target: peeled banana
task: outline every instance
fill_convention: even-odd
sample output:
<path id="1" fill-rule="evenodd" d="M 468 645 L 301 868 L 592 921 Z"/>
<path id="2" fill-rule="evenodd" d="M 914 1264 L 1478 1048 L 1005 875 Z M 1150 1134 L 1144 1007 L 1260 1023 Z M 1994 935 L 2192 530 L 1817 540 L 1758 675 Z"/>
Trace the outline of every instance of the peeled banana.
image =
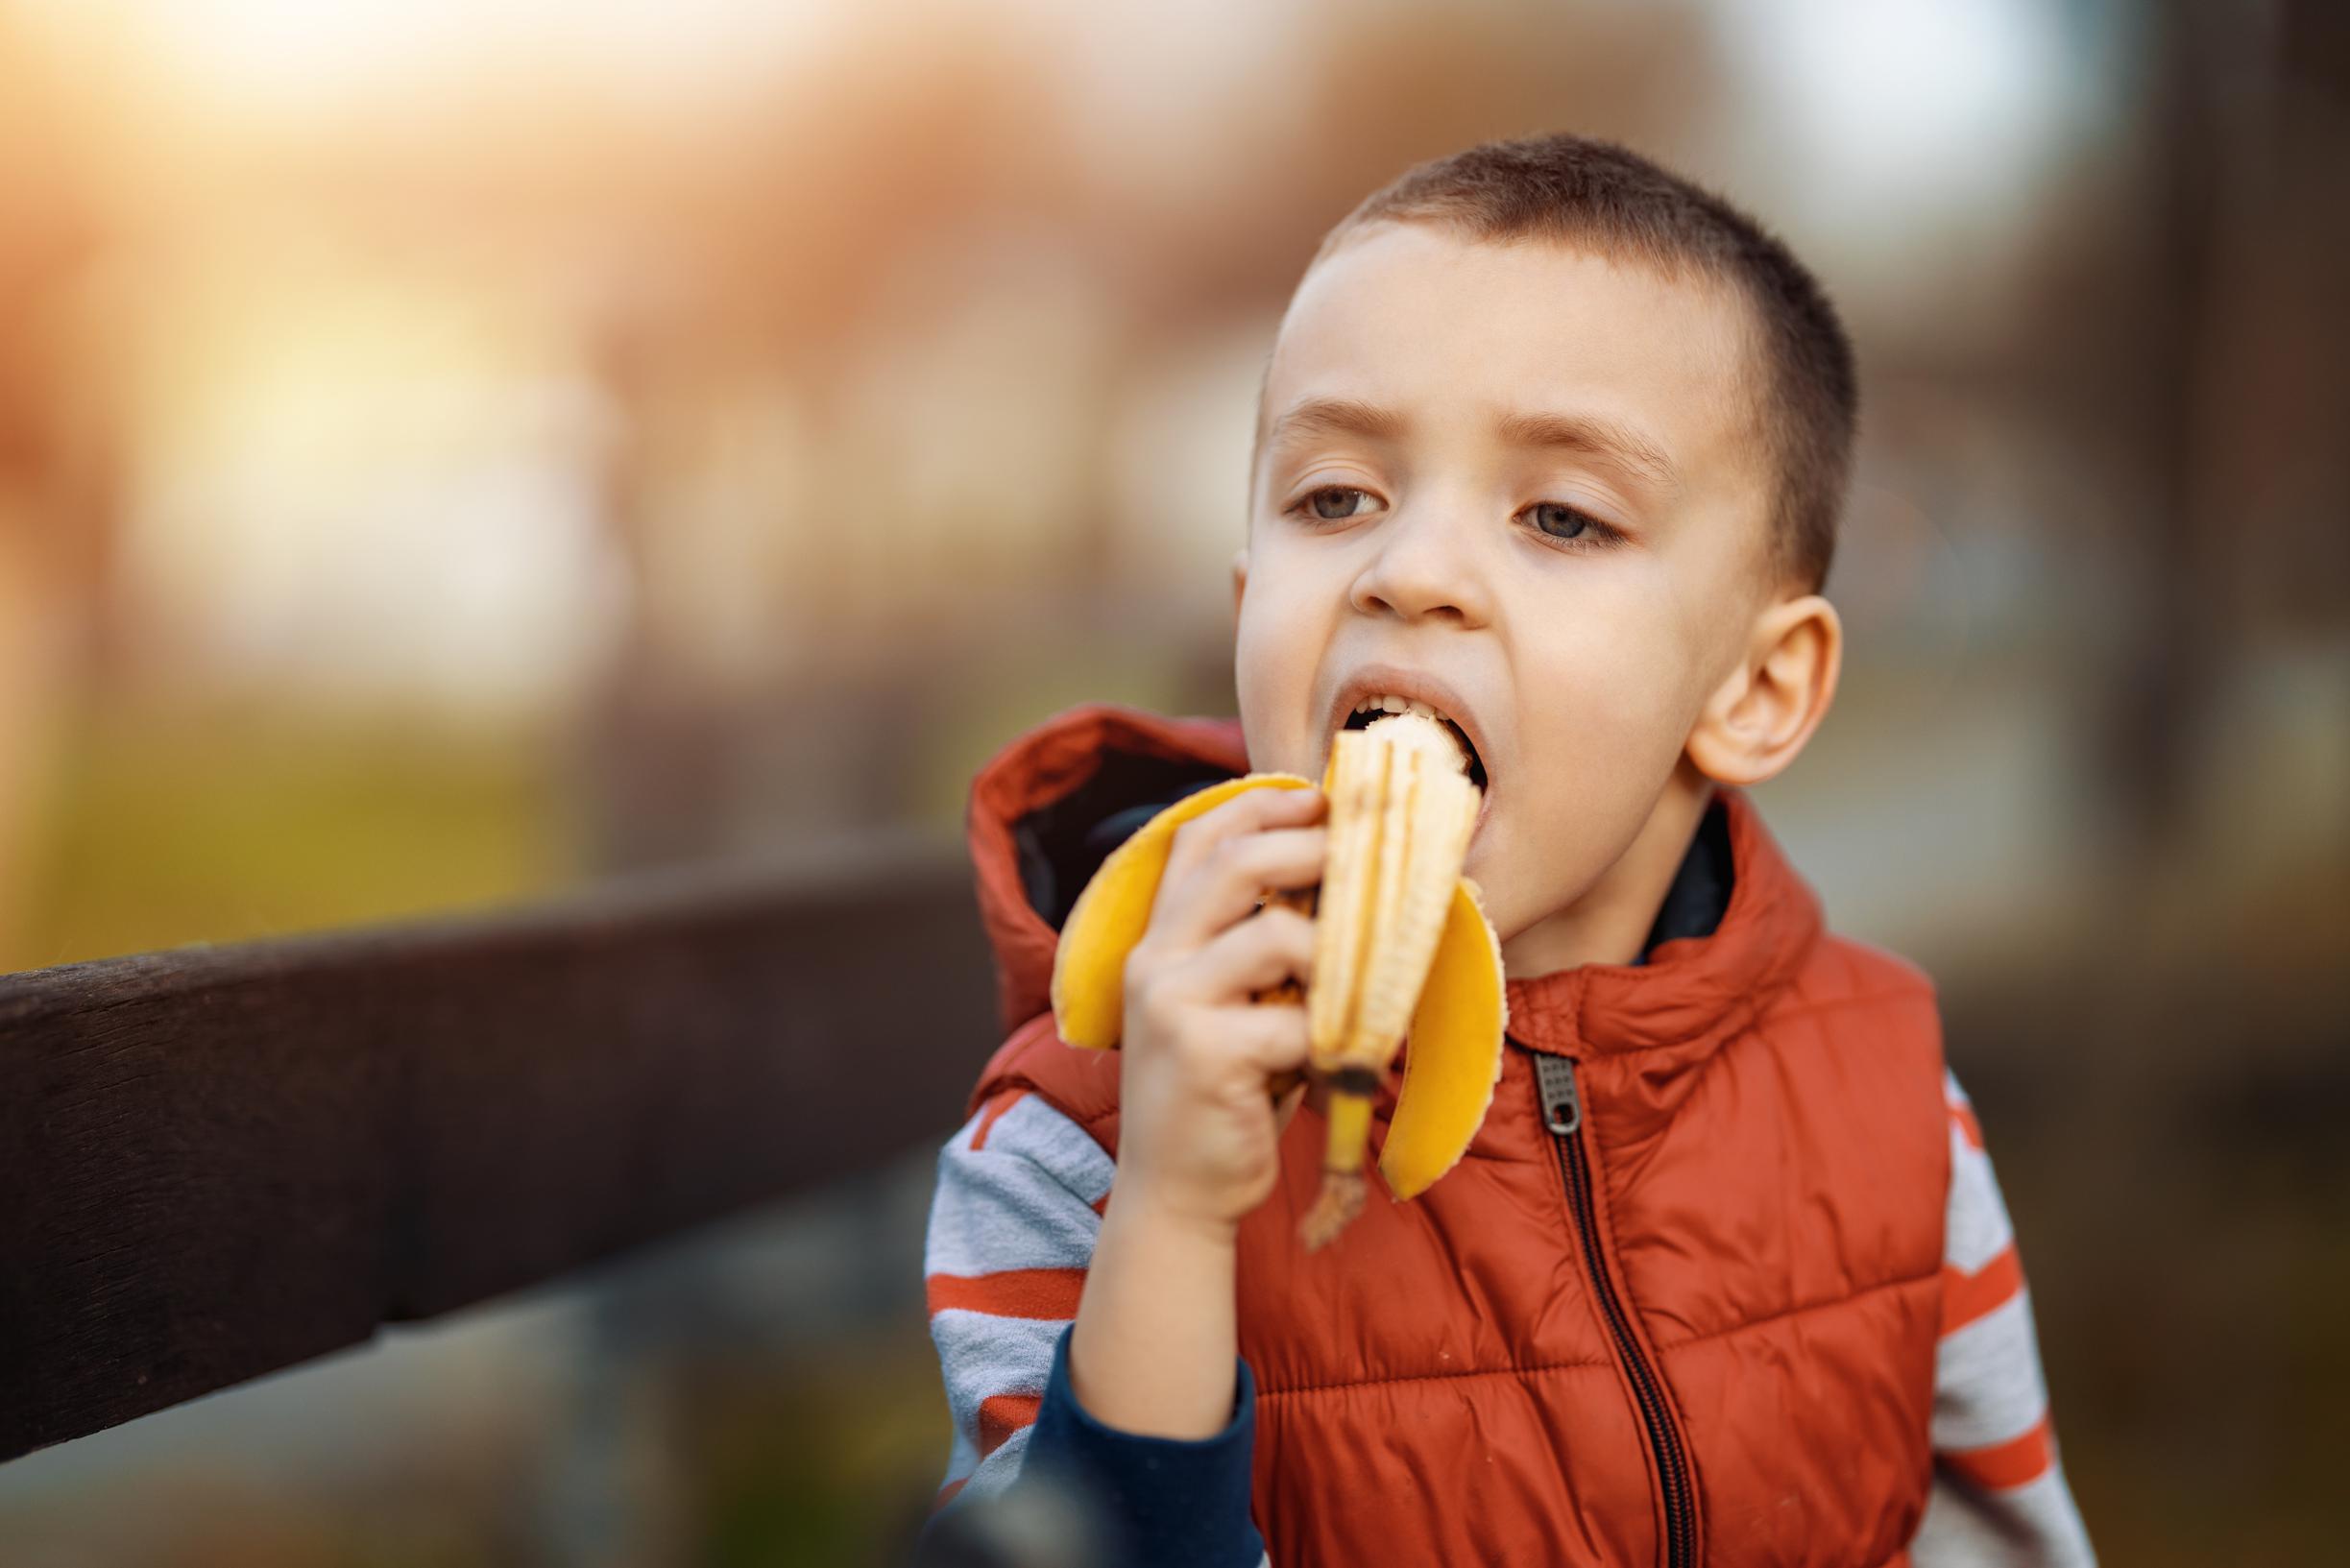
<path id="1" fill-rule="evenodd" d="M 1415 1197 L 1458 1163 L 1489 1109 L 1501 1066 L 1506 1005 L 1499 944 L 1472 881 L 1460 874 L 1481 802 L 1458 744 L 1441 723 L 1407 712 L 1335 736 L 1322 784 L 1329 805 L 1323 877 L 1317 894 L 1275 893 L 1268 900 L 1312 909 L 1316 924 L 1314 980 L 1306 989 L 1311 1070 L 1327 1094 L 1322 1186 L 1298 1229 L 1309 1251 L 1327 1243 L 1358 1214 L 1366 1197 L 1364 1164 L 1379 1085 L 1409 1035 L 1403 1082 L 1380 1159 L 1381 1173 L 1396 1198 Z M 1161 812 L 1105 859 L 1063 923 L 1051 996 L 1061 1038 L 1073 1046 L 1105 1049 L 1117 1044 L 1123 1021 L 1124 962 L 1148 922 L 1175 828 L 1249 787 L 1304 787 L 1309 782 L 1290 773 L 1255 773 L 1198 792 Z M 1285 984 L 1256 998 L 1269 1005 L 1295 1000 L 1296 987 Z"/>
<path id="2" fill-rule="evenodd" d="M 1308 992 L 1310 1062 L 1328 1089 L 1328 1135 L 1320 1191 L 1299 1231 L 1309 1251 L 1323 1245 L 1360 1212 L 1366 1194 L 1363 1168 L 1377 1088 L 1404 1039 L 1452 905 L 1481 797 L 1466 776 L 1466 759 L 1441 724 L 1409 712 L 1335 735 L 1324 787 L 1329 801 L 1327 853 L 1317 919 L 1314 980 Z"/>

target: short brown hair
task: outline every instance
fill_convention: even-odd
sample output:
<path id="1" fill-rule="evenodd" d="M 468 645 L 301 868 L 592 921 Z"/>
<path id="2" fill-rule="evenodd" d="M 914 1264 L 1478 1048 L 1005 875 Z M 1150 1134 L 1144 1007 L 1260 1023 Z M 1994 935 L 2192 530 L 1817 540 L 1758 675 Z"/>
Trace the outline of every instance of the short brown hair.
<path id="1" fill-rule="evenodd" d="M 1431 222 L 1454 226 L 1479 241 L 1549 238 L 1640 261 L 1675 278 L 1689 270 L 1742 291 L 1759 329 L 1763 378 L 1754 389 L 1761 432 L 1779 475 L 1771 523 L 1777 566 L 1785 577 L 1816 591 L 1827 577 L 1851 470 L 1858 414 L 1854 353 L 1835 312 L 1816 279 L 1781 241 L 1731 203 L 1615 143 L 1561 133 L 1489 142 L 1414 166 L 1365 199 L 1331 229 L 1307 268 L 1308 274 L 1357 231 L 1379 222 Z"/>

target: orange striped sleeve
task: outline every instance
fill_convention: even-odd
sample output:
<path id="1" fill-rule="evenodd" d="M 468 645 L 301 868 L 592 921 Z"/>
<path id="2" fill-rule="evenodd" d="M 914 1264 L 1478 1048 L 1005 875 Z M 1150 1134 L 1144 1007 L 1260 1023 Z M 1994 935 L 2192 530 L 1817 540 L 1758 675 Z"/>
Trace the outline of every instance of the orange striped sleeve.
<path id="1" fill-rule="evenodd" d="M 972 1311 L 1006 1317 L 1058 1319 L 1074 1318 L 1080 1298 L 1086 1271 L 1078 1267 L 1011 1269 L 974 1276 L 933 1274 L 927 1278 L 928 1312 L 932 1314 L 953 1309 Z"/>
<path id="2" fill-rule="evenodd" d="M 1033 1424 L 1041 1405 L 1039 1394 L 1005 1393 L 988 1397 L 979 1406 L 978 1445 L 981 1458 L 995 1452 L 1014 1434 Z"/>
<path id="3" fill-rule="evenodd" d="M 2012 1242 L 1979 1270 L 1970 1273 L 1947 1263 L 1943 1269 L 1943 1301 L 1940 1333 L 1947 1335 L 1976 1321 L 2008 1303 L 2024 1288 L 2018 1250 Z"/>
<path id="4" fill-rule="evenodd" d="M 980 1116 L 968 1145 L 976 1152 L 985 1147 L 988 1136 L 998 1120 L 1028 1092 L 1024 1088 L 1014 1087 L 1000 1092 L 989 1099 Z"/>
<path id="5" fill-rule="evenodd" d="M 1943 1454 L 1942 1460 L 1966 1481 L 1986 1490 L 2006 1490 L 2029 1484 L 2047 1473 L 2052 1461 L 2050 1418 L 2045 1412 L 2033 1426 L 2013 1439 L 1983 1447 Z"/>
<path id="6" fill-rule="evenodd" d="M 951 1420 L 950 1450 L 933 1508 L 1001 1492 L 1017 1475 L 1057 1343 L 1076 1315 L 1116 1165 L 1092 1135 L 1034 1091 L 1011 1087 L 990 1094 L 941 1151 L 925 1248 L 925 1294 Z"/>

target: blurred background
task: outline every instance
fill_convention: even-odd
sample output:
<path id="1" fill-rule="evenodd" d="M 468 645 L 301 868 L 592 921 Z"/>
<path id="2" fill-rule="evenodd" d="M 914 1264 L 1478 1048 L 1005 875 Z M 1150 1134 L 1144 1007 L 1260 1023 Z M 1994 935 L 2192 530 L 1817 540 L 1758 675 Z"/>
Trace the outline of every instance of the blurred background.
<path id="1" fill-rule="evenodd" d="M 2306 1564 L 2338 1551 L 2350 1437 L 2350 11 L 2321 1 L 1901 0 L 1080 4 L 1076 0 L 0 0 L 0 970 L 478 905 L 888 824 L 957 828 L 970 772 L 1019 729 L 1081 699 L 1231 712 L 1229 590 L 1257 378 L 1289 290 L 1326 228 L 1403 166 L 1490 137 L 1566 128 L 1628 140 L 1753 208 L 1819 271 L 1863 351 L 1865 453 L 1834 579 L 1853 642 L 1835 715 L 1762 805 L 1842 929 L 1926 965 L 2019 1225 L 2072 1486 L 2108 1562 Z M 919 1278 L 934 1144 L 819 1195 L 711 1227 L 607 1268 L 0 1467 L 0 1533 L 11 1564 L 728 1564 L 891 1560 L 945 1471 L 950 1436 Z M 973 1019 L 974 1073 L 997 1041 Z"/>

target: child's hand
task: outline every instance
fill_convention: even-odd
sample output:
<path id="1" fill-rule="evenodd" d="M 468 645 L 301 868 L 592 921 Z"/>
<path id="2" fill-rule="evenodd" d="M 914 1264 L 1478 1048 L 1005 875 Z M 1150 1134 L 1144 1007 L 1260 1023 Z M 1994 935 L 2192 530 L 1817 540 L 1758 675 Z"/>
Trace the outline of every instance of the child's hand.
<path id="1" fill-rule="evenodd" d="M 1308 1054 L 1306 1009 L 1296 1002 L 1252 1003 L 1250 995 L 1290 979 L 1310 979 L 1314 922 L 1294 908 L 1258 905 L 1267 891 L 1312 887 L 1320 878 L 1325 851 L 1324 798 L 1318 788 L 1261 788 L 1245 792 L 1177 828 L 1146 931 L 1125 962 L 1120 1147 L 1114 1203 L 1215 1233 L 1227 1232 L 1271 1194 L 1278 1172 L 1277 1139 L 1307 1087 L 1301 1078 L 1274 1103 L 1273 1079 L 1303 1068 Z"/>

